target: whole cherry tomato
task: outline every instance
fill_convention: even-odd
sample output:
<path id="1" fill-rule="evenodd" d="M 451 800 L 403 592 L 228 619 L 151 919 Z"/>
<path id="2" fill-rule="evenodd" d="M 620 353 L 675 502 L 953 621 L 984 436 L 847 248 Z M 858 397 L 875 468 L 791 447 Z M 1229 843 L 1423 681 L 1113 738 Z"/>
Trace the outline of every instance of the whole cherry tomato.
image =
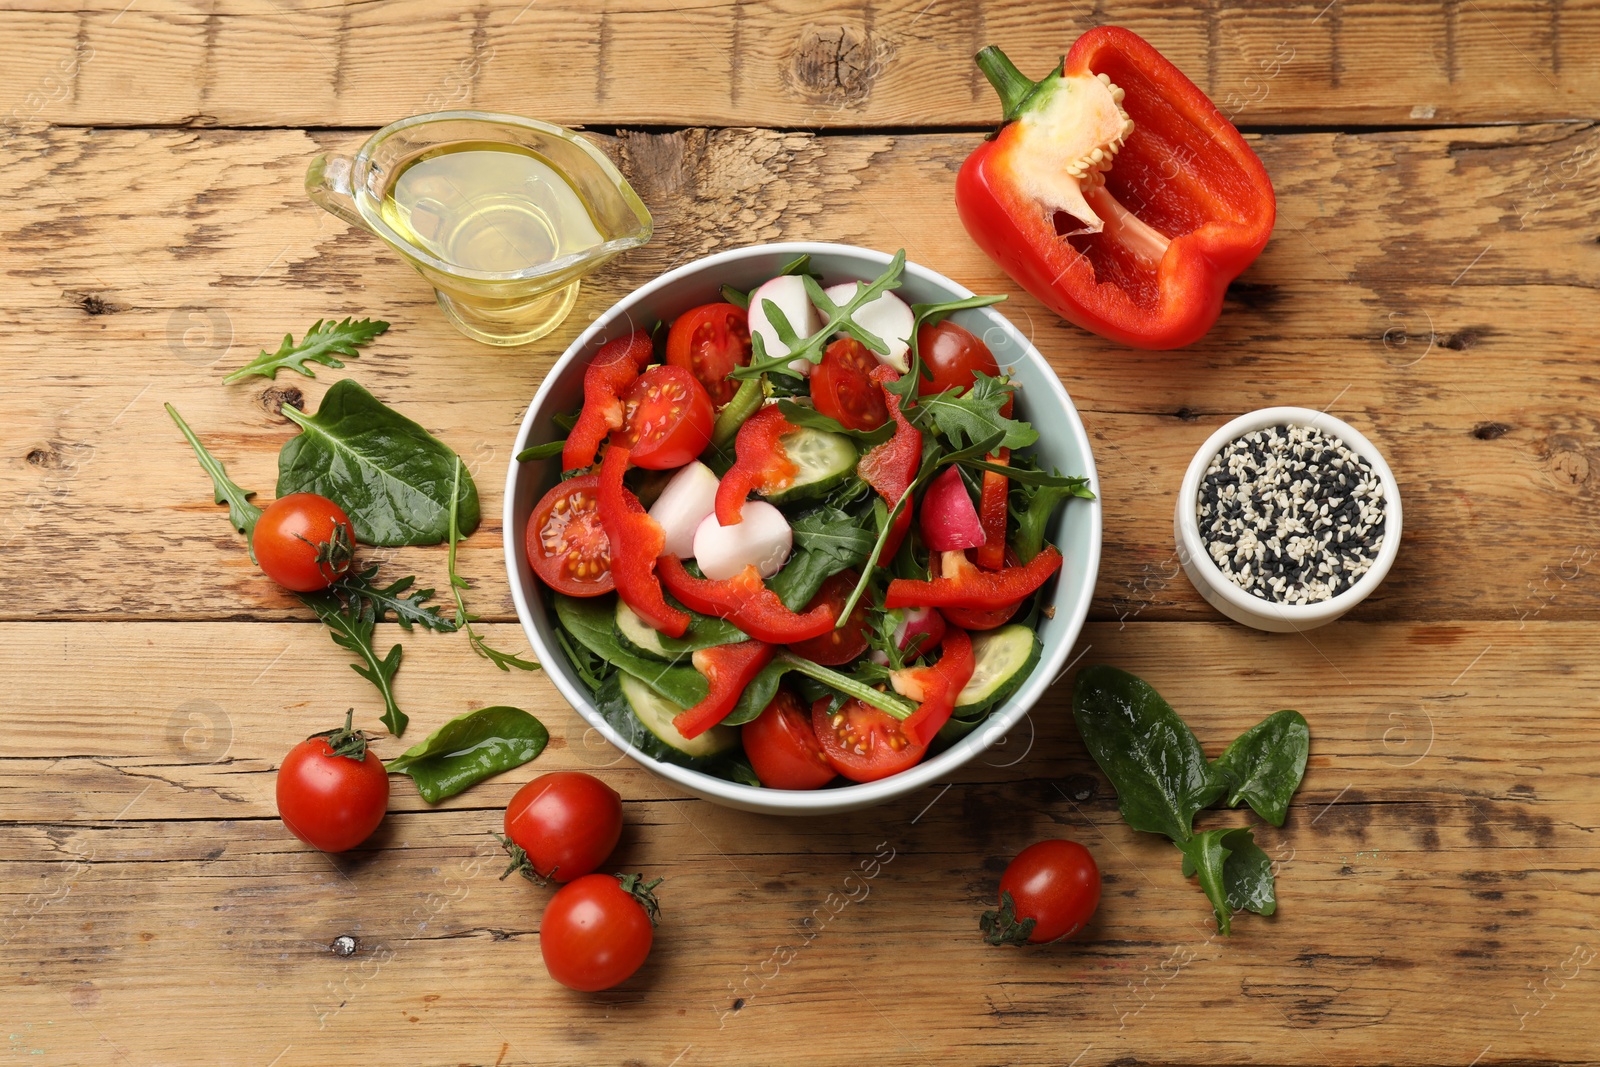
<path id="1" fill-rule="evenodd" d="M 355 532 L 346 513 L 332 501 L 314 493 L 295 493 L 277 499 L 262 512 L 251 536 L 252 546 L 262 571 L 283 587 L 298 592 L 311 592 L 324 589 L 348 570 L 352 562 Z"/>
<path id="2" fill-rule="evenodd" d="M 505 840 L 514 860 L 511 868 L 532 877 L 568 882 L 594 871 L 608 858 L 618 842 L 622 827 L 623 813 L 620 795 L 597 778 L 582 772 L 562 771 L 544 774 L 521 787 L 508 804 L 504 818 Z"/>
<path id="3" fill-rule="evenodd" d="M 1101 895 L 1101 879 L 1095 860 L 1085 847 L 1073 841 L 1054 839 L 1036 843 L 1023 850 L 1007 867 L 1000 880 L 1000 909 L 985 913 L 980 924 L 990 944 L 1047 943 L 1075 935 L 1095 912 Z"/>
<path id="4" fill-rule="evenodd" d="M 352 711 L 342 729 L 314 735 L 291 749 L 280 767 L 276 779 L 276 800 L 281 819 L 297 838 L 325 852 L 343 852 L 360 844 L 372 834 L 384 817 L 389 791 L 388 777 L 382 761 L 366 747 L 366 734 L 351 729 Z"/>
<path id="5" fill-rule="evenodd" d="M 799 790 L 819 788 L 834 779 L 836 773 L 825 756 L 812 726 L 811 717 L 797 696 L 781 687 L 759 717 L 743 725 L 741 735 L 744 750 L 758 779 L 767 788 Z"/>
<path id="6" fill-rule="evenodd" d="M 571 989 L 587 992 L 609 989 L 631 977 L 645 961 L 651 949 L 659 907 L 653 892 L 660 879 L 644 884 L 642 875 L 587 874 L 562 887 L 547 904 L 539 930 L 542 956 L 552 978 Z"/>

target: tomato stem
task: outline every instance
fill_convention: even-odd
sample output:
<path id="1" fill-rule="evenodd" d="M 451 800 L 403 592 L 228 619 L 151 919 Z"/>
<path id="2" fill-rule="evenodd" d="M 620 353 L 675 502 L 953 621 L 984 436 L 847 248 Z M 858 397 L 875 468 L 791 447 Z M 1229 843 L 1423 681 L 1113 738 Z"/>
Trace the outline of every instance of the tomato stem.
<path id="1" fill-rule="evenodd" d="M 1006 944 L 1019 945 L 1027 944 L 1036 924 L 1036 918 L 1017 919 L 1015 901 L 1009 892 L 1001 891 L 999 910 L 985 911 L 980 920 L 980 927 L 986 943 L 997 946 Z"/>
<path id="2" fill-rule="evenodd" d="M 347 711 L 347 718 L 344 726 L 335 730 L 325 731 L 313 735 L 307 740 L 324 739 L 329 750 L 324 754 L 327 758 L 344 757 L 359 763 L 365 761 L 369 736 L 366 732 L 353 729 L 353 708 Z"/>
<path id="3" fill-rule="evenodd" d="M 539 872 L 524 849 L 512 841 L 508 836 L 501 834 L 493 834 L 505 849 L 511 861 L 498 879 L 503 881 L 513 873 L 518 873 L 543 888 L 553 879 L 558 867 L 552 867 L 551 871 L 546 873 Z"/>
<path id="4" fill-rule="evenodd" d="M 659 924 L 659 902 L 653 891 L 664 879 L 658 878 L 643 884 L 643 874 L 615 874 L 623 891 L 633 896 L 649 917 L 653 927 Z"/>

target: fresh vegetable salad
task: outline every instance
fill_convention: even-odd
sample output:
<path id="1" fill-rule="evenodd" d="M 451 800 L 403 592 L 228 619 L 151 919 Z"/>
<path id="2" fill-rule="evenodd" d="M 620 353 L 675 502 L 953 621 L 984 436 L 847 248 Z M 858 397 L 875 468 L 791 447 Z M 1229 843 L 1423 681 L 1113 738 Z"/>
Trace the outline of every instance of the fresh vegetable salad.
<path id="1" fill-rule="evenodd" d="M 532 569 L 550 593 L 562 645 L 604 718 L 646 755 L 770 789 L 814 789 L 844 778 L 863 783 L 899 773 L 975 728 L 1031 674 L 1041 653 L 1035 626 L 1063 557 L 1044 537 L 1056 509 L 1071 497 L 1091 497 L 1084 478 L 1043 470 L 1027 455 L 1039 432 L 1024 419 L 1025 404 L 985 343 L 946 316 L 1001 299 L 983 296 L 937 305 L 908 305 L 894 294 L 904 269 L 903 251 L 877 280 L 829 285 L 801 258 L 749 294 L 731 290 L 655 329 L 613 339 L 597 351 L 585 371 L 582 409 L 566 418 L 567 439 L 524 454 L 561 456 L 563 476 L 532 511 L 525 536 Z"/>

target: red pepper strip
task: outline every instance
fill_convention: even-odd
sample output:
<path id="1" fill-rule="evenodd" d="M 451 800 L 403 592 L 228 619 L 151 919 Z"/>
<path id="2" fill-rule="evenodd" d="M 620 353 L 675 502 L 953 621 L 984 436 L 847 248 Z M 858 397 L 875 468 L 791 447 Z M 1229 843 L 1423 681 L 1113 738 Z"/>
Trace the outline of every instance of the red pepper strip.
<path id="1" fill-rule="evenodd" d="M 681 637 L 688 627 L 690 616 L 667 603 L 655 572 L 657 558 L 665 547 L 665 535 L 659 523 L 648 515 L 636 497 L 623 486 L 623 476 L 629 464 L 629 450 L 612 443 L 607 449 L 601 465 L 596 493 L 596 503 L 602 526 L 611 545 L 611 570 L 619 597 L 636 613 L 657 630 L 671 637 Z"/>
<path id="2" fill-rule="evenodd" d="M 1008 508 L 1009 480 L 1004 474 L 985 470 L 983 476 L 980 494 L 979 515 L 985 535 L 985 543 L 976 550 L 976 561 L 979 566 L 990 571 L 1000 570 L 1005 565 L 1006 531 Z M 989 461 L 1008 466 L 1010 450 L 1003 448 L 988 457 Z"/>
<path id="3" fill-rule="evenodd" d="M 1263 250 L 1275 220 L 1275 197 L 1266 169 L 1238 132 L 1196 86 L 1140 36 L 1120 27 L 1098 27 L 1079 37 L 1057 72 L 1036 84 L 1021 74 L 997 48 L 984 48 L 976 60 L 1003 98 L 1006 126 L 969 156 L 958 176 L 955 201 L 965 226 L 976 243 L 1017 282 L 1058 314 L 1086 330 L 1138 348 L 1164 349 L 1184 346 L 1202 337 L 1217 320 L 1226 288 Z"/>
<path id="4" fill-rule="evenodd" d="M 708 682 L 708 695 L 697 704 L 674 717 L 673 724 L 685 738 L 693 739 L 719 723 L 731 712 L 744 690 L 773 657 L 775 650 L 773 646 L 756 639 L 694 651 L 691 659 L 694 667 Z"/>
<path id="5" fill-rule="evenodd" d="M 799 615 L 785 607 L 777 595 L 764 585 L 756 568 L 752 564 L 730 579 L 719 581 L 692 576 L 676 556 L 666 555 L 657 560 L 657 569 L 666 588 L 681 602 L 694 611 L 717 616 L 732 622 L 753 639 L 774 644 L 788 644 L 823 635 L 833 629 L 835 617 L 832 607 L 825 603 Z"/>
<path id="6" fill-rule="evenodd" d="M 872 448 L 858 463 L 857 473 L 882 496 L 891 511 L 916 478 L 921 461 L 922 435 L 903 415 L 898 395 L 884 387 L 883 392 L 888 409 L 896 425 L 895 433 L 890 439 Z M 892 526 L 879 558 L 880 563 L 893 558 L 911 524 L 913 508 L 911 501 L 907 501 Z M 899 379 L 899 375 L 887 366 L 880 366 L 871 371 L 871 379 L 882 387 Z"/>
<path id="7" fill-rule="evenodd" d="M 972 565 L 961 551 L 942 553 L 942 576 L 929 581 L 895 579 L 889 584 L 884 601 L 885 609 L 908 607 L 950 607 L 989 610 L 1005 607 L 1037 590 L 1062 564 L 1061 553 L 1053 546 L 1047 544 L 1034 559 L 1026 564 L 991 572 L 981 571 Z"/>
<path id="8" fill-rule="evenodd" d="M 891 673 L 890 680 L 898 694 L 920 701 L 918 709 L 901 723 L 901 730 L 917 744 L 926 746 L 950 718 L 958 695 L 971 678 L 974 670 L 974 659 L 969 635 L 961 629 L 952 627 L 946 633 L 940 658 L 933 666 L 905 668 Z"/>
<path id="9" fill-rule="evenodd" d="M 624 415 L 620 398 L 652 358 L 653 346 L 648 332 L 638 331 L 628 336 L 611 341 L 598 350 L 584 374 L 584 403 L 576 423 L 568 435 L 562 453 L 563 471 L 593 465 L 598 448 L 609 432 L 623 427 Z"/>
<path id="10" fill-rule="evenodd" d="M 776 405 L 767 405 L 751 416 L 740 426 L 735 441 L 736 463 L 721 477 L 715 499 L 715 512 L 721 525 L 728 526 L 741 522 L 743 504 L 751 491 L 772 492 L 791 484 L 798 468 L 789 458 L 780 440 L 780 436 L 798 429 L 785 419 Z"/>

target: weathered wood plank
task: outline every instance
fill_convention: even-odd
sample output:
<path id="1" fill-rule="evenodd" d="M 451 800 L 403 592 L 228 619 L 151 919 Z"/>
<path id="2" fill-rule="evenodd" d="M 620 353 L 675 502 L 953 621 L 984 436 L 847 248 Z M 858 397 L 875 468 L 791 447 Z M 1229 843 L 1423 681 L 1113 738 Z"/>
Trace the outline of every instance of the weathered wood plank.
<path id="1" fill-rule="evenodd" d="M 1592 550 L 1596 388 L 1583 323 L 1600 277 L 1600 254 L 1586 210 L 1600 192 L 1599 136 L 1586 125 L 1397 134 L 1265 136 L 1257 142 L 1280 187 L 1280 229 L 1210 337 L 1185 352 L 1150 354 L 1115 347 L 1065 325 L 1011 286 L 962 233 L 950 200 L 952 169 L 975 136 L 818 136 L 743 130 L 631 136 L 607 142 L 658 214 L 658 239 L 587 286 L 571 325 L 546 342 L 508 353 L 466 342 L 444 324 L 421 282 L 387 249 L 309 206 L 299 190 L 303 163 L 342 135 L 271 131 L 61 131 L 27 138 L 3 171 L 17 195 L 0 233 L 12 255 L 0 277 L 0 368 L 21 387 L 0 430 L 4 538 L 19 570 L 60 574 L 53 583 L 23 585 L 3 610 L 8 617 L 297 617 L 298 609 L 253 573 L 160 405 L 173 400 L 246 485 L 271 491 L 275 452 L 292 428 L 271 409 L 291 390 L 315 400 L 328 380 L 348 372 L 443 436 L 472 463 L 485 499 L 486 529 L 466 546 L 464 568 L 484 583 L 474 601 L 497 618 L 510 617 L 497 540 L 499 489 L 515 424 L 564 340 L 618 296 L 668 267 L 723 246 L 785 238 L 836 239 L 907 251 L 978 290 L 1012 293 L 1008 311 L 1054 362 L 1093 432 L 1107 499 L 1107 544 L 1097 618 L 1211 617 L 1173 565 L 1169 536 L 1172 493 L 1193 449 L 1229 415 L 1274 402 L 1325 408 L 1372 432 L 1398 471 L 1408 509 L 1406 544 L 1393 577 L 1357 618 L 1592 618 L 1598 605 L 1586 579 Z M 220 374 L 319 316 L 381 314 L 396 325 L 347 370 L 220 389 Z M 399 551 L 396 562 L 442 587 L 441 552 Z M 1426 211 L 1406 190 L 1434 188 Z"/>
<path id="2" fill-rule="evenodd" d="M 983 44 L 1000 44 L 1028 71 L 1043 74 L 1084 28 L 1113 21 L 1146 35 L 1239 123 L 1326 125 L 1535 121 L 1595 114 L 1600 102 L 1600 6 L 1568 0 L 1428 0 L 1422 3 L 1277 0 L 1237 8 L 1208 2 L 1099 4 L 1068 12 L 1043 0 L 1003 3 L 962 0 L 910 0 L 750 3 L 716 0 L 583 3 L 579 0 L 500 0 L 458 10 L 417 0 L 319 5 L 293 0 L 143 0 L 97 0 L 68 13 L 41 1 L 8 5 L 0 21 L 11 49 L 0 79 L 0 109 L 13 123 L 376 126 L 421 111 L 466 107 L 529 113 L 564 123 L 824 126 L 988 124 L 998 109 L 969 58 Z"/>
<path id="3" fill-rule="evenodd" d="M 410 640 L 401 682 L 421 729 L 474 702 L 516 701 L 546 717 L 557 741 L 538 762 L 429 811 L 397 780 L 393 815 L 372 847 L 331 861 L 296 844 L 272 816 L 272 769 L 289 745 L 348 703 L 371 707 L 331 646 L 304 625 L 98 623 L 0 625 L 0 666 L 49 683 L 0 694 L 7 735 L 0 767 L 0 952 L 9 1032 L 44 1063 L 81 1063 L 88 1047 L 140 1064 L 186 1057 L 197 1033 L 219 1034 L 207 1063 L 354 1063 L 375 1024 L 402 1033 L 411 1062 L 734 1062 L 758 1047 L 783 1047 L 785 1063 L 841 1062 L 869 1029 L 885 1062 L 925 1062 L 934 1049 L 961 1061 L 1106 1064 L 1132 1055 L 1143 1062 L 1401 1063 L 1482 1062 L 1592 1063 L 1594 908 L 1600 818 L 1587 751 L 1594 623 L 1342 626 L 1309 642 L 1217 624 L 1091 625 L 1085 662 L 1114 662 L 1151 678 L 1187 717 L 1212 754 L 1267 709 L 1292 704 L 1307 713 L 1315 738 L 1307 781 L 1284 829 L 1258 831 L 1280 863 L 1278 917 L 1241 919 L 1231 940 L 1211 937 L 1204 898 L 1180 877 L 1171 847 L 1124 827 L 1105 784 L 1076 741 L 1058 689 L 993 757 L 918 795 L 852 819 L 775 820 L 686 801 L 629 762 L 575 749 L 559 699 L 544 679 L 499 676 L 451 639 Z M 616 863 L 664 877 L 665 919 L 646 973 L 617 993 L 575 999 L 545 980 L 536 945 L 542 891 L 493 879 L 500 869 L 486 836 L 509 793 L 534 772 L 593 767 L 626 796 L 629 826 Z M 1047 834 L 1077 837 L 1094 850 L 1106 878 L 1102 910 L 1080 940 L 1050 949 L 1000 953 L 978 943 L 973 926 L 1005 856 Z M 349 960 L 326 950 L 340 933 L 361 939 Z M 190 711 L 226 728 L 207 734 Z"/>

